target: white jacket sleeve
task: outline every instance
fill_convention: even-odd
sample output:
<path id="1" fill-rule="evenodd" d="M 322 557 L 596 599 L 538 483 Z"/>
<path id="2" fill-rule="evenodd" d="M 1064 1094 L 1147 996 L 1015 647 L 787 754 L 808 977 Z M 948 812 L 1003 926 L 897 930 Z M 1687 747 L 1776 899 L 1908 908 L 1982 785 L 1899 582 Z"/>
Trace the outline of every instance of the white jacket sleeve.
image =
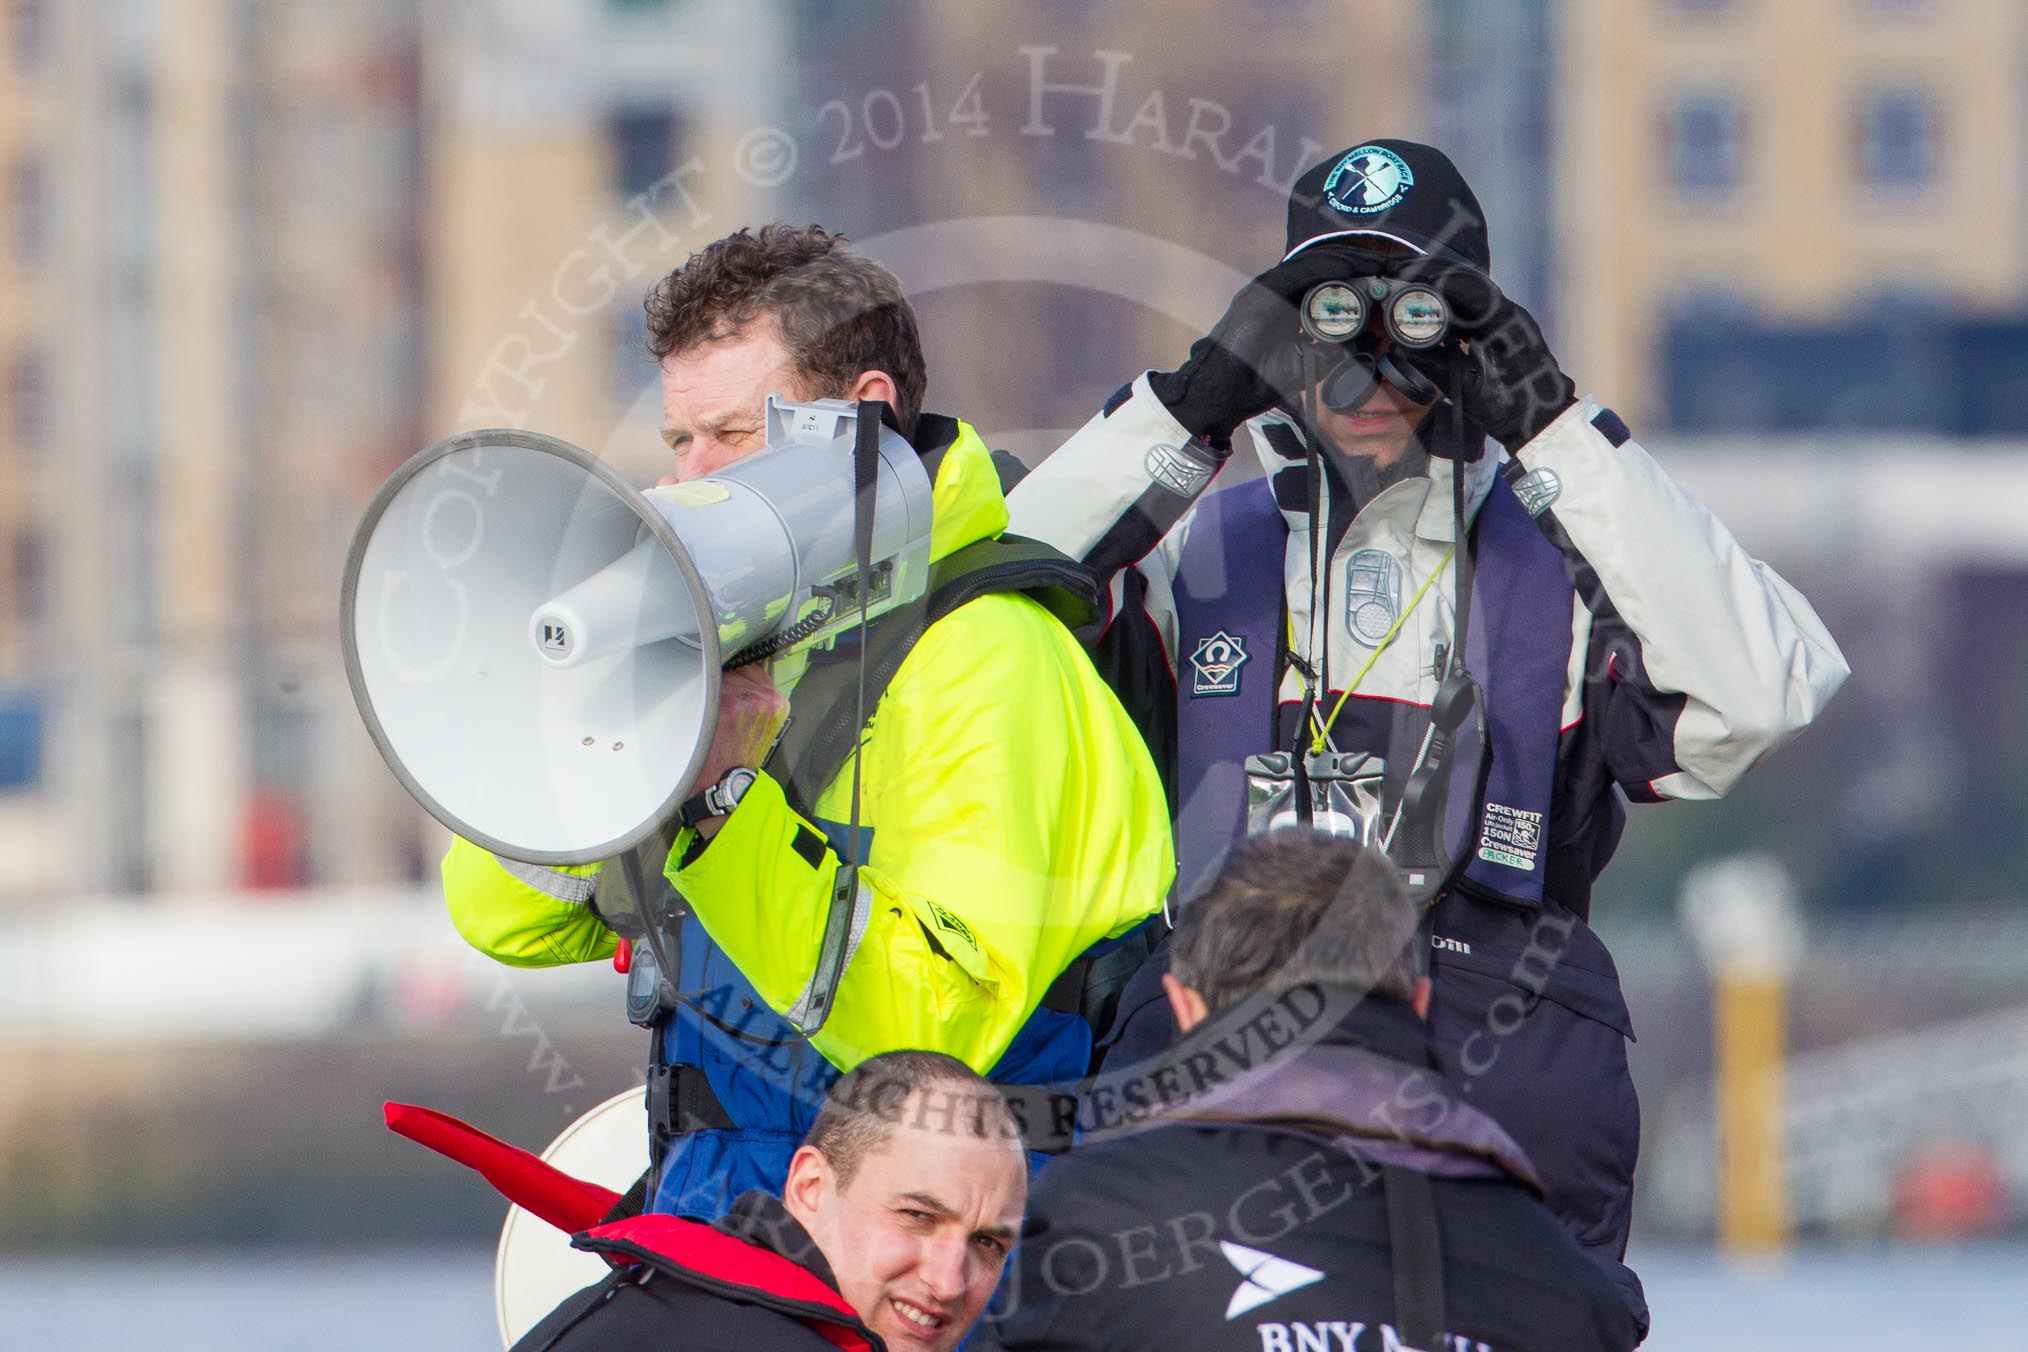
<path id="1" fill-rule="evenodd" d="M 1773 571 L 1750 556 L 1711 512 L 1680 488 L 1630 436 L 1618 417 L 1585 398 L 1514 454 L 1532 481 L 1523 500 L 1552 497 L 1537 519 L 1573 560 L 1580 594 L 1596 618 L 1592 660 L 1605 668 L 1588 673 L 1586 716 L 1606 723 L 1601 739 L 1611 774 L 1636 798 L 1706 799 L 1723 795 L 1756 763 L 1812 721 L 1850 673 L 1843 654 L 1806 599 Z"/>
<path id="2" fill-rule="evenodd" d="M 1105 588 L 1118 597 L 1117 574 L 1138 563 L 1164 597 L 1185 535 L 1177 526 L 1227 458 L 1187 433 L 1152 392 L 1144 373 L 1108 402 L 1107 406 L 1034 470 L 1009 494 L 1010 530 L 1051 545 L 1092 568 Z"/>

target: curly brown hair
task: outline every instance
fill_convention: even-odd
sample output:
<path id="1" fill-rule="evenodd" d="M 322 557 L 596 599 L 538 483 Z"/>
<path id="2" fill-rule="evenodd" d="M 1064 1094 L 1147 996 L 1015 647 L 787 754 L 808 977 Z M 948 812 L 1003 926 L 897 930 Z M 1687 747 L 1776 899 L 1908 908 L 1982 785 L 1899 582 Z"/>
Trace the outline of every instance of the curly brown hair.
<path id="1" fill-rule="evenodd" d="M 847 238 L 816 225 L 796 226 L 778 222 L 754 232 L 746 227 L 699 250 L 655 286 L 644 300 L 649 353 L 658 361 L 706 342 L 732 337 L 758 319 L 772 317 L 806 387 L 824 394 L 843 394 L 865 371 L 881 370 L 893 378 L 897 393 L 895 415 L 902 429 L 911 432 L 924 403 L 927 377 L 917 318 L 893 273 L 843 248 Z"/>

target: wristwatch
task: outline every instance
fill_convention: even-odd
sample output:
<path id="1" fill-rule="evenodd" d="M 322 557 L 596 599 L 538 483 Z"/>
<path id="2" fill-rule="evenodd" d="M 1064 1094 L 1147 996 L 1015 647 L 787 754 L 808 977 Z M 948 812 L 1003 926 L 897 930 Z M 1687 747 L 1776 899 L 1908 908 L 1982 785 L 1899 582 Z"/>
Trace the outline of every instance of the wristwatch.
<path id="1" fill-rule="evenodd" d="M 758 771 L 739 765 L 728 770 L 714 783 L 684 801 L 678 810 L 677 818 L 679 826 L 692 829 L 703 819 L 730 815 L 758 777 Z"/>

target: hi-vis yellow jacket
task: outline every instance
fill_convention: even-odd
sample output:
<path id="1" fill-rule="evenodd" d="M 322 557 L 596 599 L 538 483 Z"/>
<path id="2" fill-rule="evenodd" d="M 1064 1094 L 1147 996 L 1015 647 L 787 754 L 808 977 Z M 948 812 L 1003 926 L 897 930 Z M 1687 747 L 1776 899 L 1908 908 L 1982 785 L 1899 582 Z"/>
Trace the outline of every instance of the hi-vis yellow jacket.
<path id="1" fill-rule="evenodd" d="M 809 1040 L 839 1070 L 887 1049 L 923 1048 L 946 1051 L 986 1074 L 1000 1058 L 1057 976 L 1092 944 L 1121 935 L 1159 910 L 1175 870 L 1164 791 L 1138 732 L 1064 625 L 1031 596 L 1003 591 L 974 599 L 928 627 L 900 667 L 862 736 L 861 821 L 867 851 L 843 937 L 843 961 L 829 1015 Z M 707 847 L 684 867 L 694 836 L 678 835 L 666 871 L 709 937 L 770 1007 L 800 1029 L 821 977 L 834 876 L 850 815 L 852 767 L 849 759 L 803 820 L 773 778 L 764 772 Z M 504 861 L 460 839 L 443 862 L 446 895 L 454 922 L 472 945 L 504 962 L 532 967 L 608 957 L 617 939 L 587 906 L 598 865 L 553 870 Z M 956 433 L 935 469 L 932 560 L 1001 534 L 1008 514 L 988 448 L 967 424 L 938 420 Z"/>

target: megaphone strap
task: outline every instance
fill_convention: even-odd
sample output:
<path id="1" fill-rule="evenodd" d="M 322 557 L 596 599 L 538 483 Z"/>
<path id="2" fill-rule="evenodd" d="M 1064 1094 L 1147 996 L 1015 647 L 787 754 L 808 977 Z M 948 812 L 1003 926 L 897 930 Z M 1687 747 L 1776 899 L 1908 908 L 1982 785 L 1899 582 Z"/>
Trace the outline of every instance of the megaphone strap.
<path id="1" fill-rule="evenodd" d="M 971 543 L 933 564 L 926 595 L 875 620 L 865 638 L 867 709 L 875 710 L 911 650 L 928 627 L 970 601 L 987 594 L 1017 591 L 1033 596 L 1072 629 L 1096 615 L 1097 583 L 1091 571 L 1049 546 L 1015 535 Z M 767 767 L 801 816 L 814 817 L 814 805 L 857 744 L 863 723 L 853 722 L 857 652 L 833 650 L 814 654 L 792 697 L 794 716 Z"/>

